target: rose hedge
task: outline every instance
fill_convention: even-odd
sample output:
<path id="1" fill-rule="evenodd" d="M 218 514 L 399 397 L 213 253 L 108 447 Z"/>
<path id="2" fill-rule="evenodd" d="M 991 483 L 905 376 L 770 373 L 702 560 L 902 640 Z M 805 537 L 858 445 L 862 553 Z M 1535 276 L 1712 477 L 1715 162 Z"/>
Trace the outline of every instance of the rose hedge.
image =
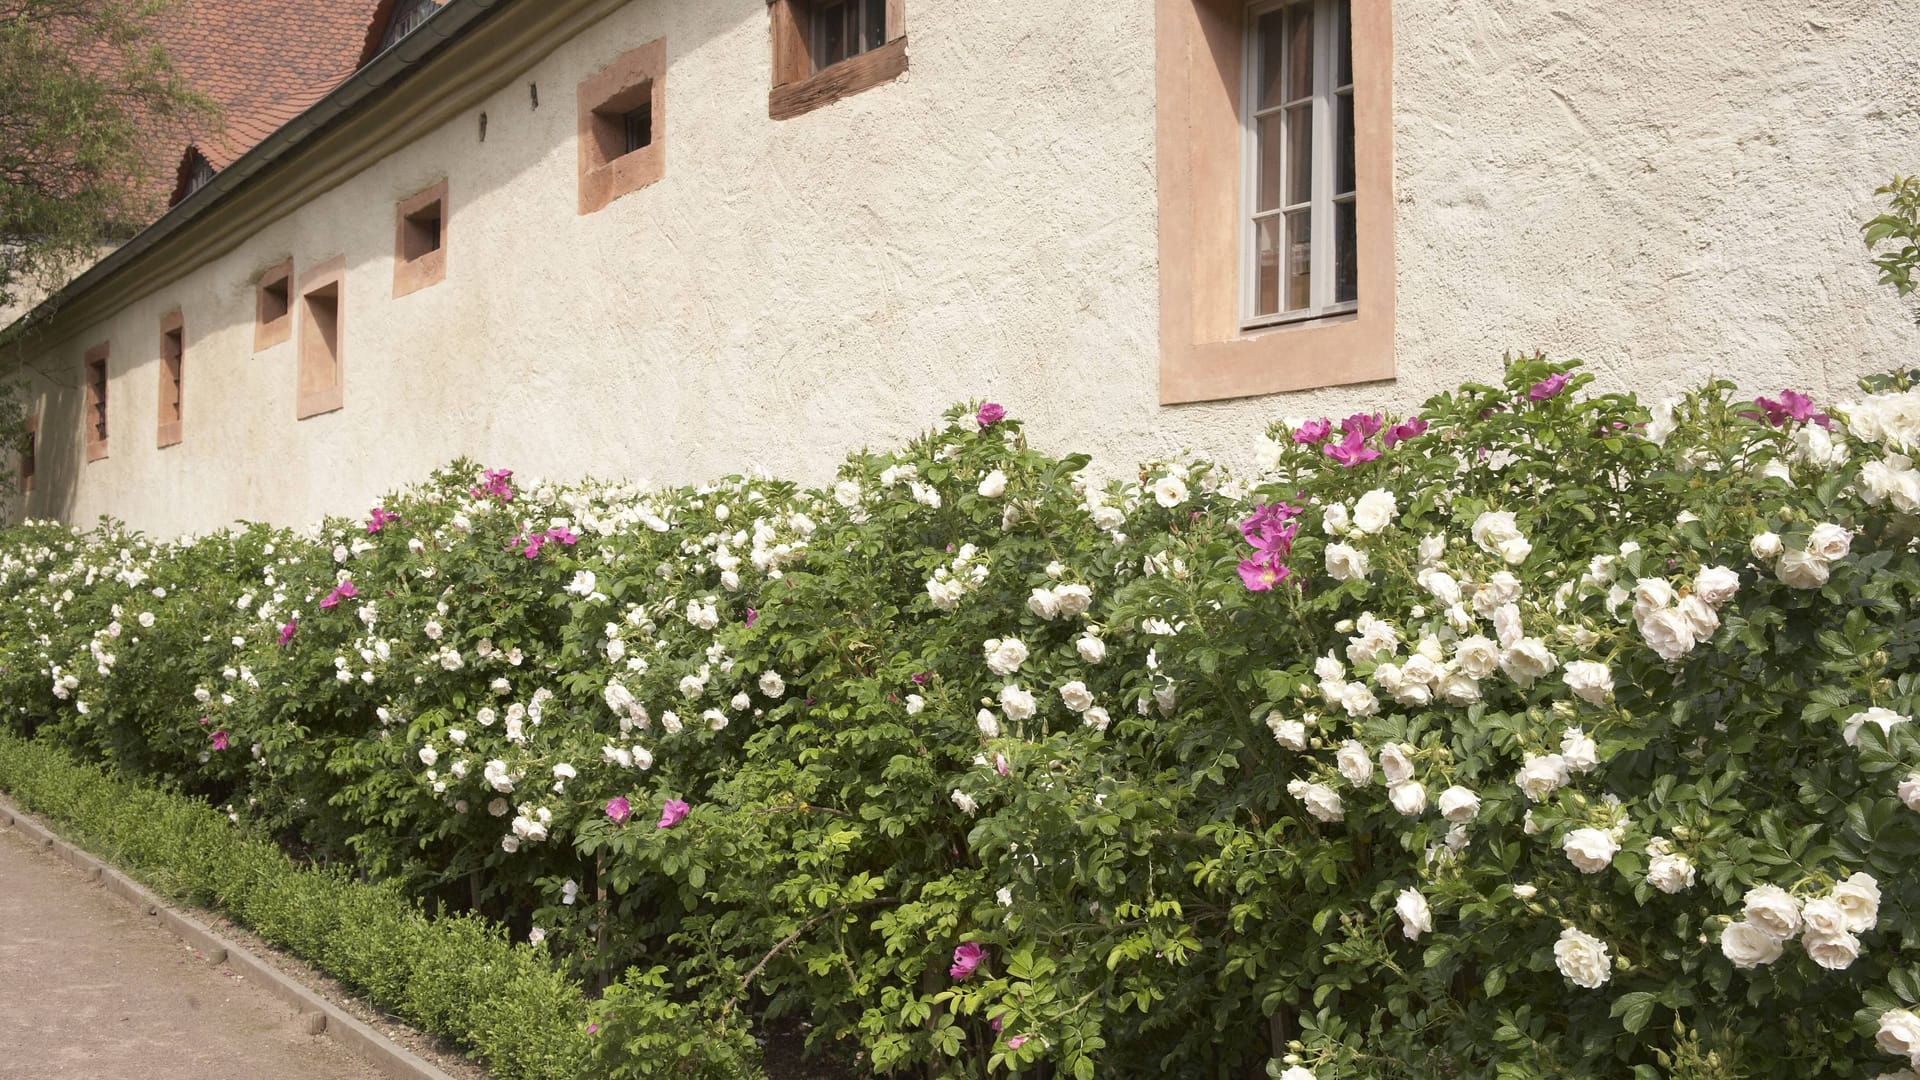
<path id="1" fill-rule="evenodd" d="M 1849 403 L 1741 399 L 1723 382 L 1651 409 L 1536 356 L 1509 363 L 1503 385 L 1466 385 L 1407 416 L 1276 424 L 1252 475 L 1180 458 L 1103 485 L 1085 477 L 1086 458 L 1039 454 L 997 405 L 951 411 L 942 427 L 893 454 L 859 453 L 820 491 L 759 477 L 663 491 L 616 484 L 531 485 L 460 462 L 372 510 L 301 534 L 256 525 L 160 544 L 108 523 L 87 534 L 38 523 L 9 532 L 0 555 L 0 683 L 17 729 L 208 797 L 303 853 L 505 921 L 607 994 L 592 1010 L 594 1075 L 751 1075 L 754 1018 L 797 1017 L 876 1074 L 1238 1077 L 1263 1061 L 1272 1076 L 1717 1076 L 1893 1072 L 1920 1046 L 1913 859 L 1920 849 L 1920 745 L 1914 734 L 1920 392 L 1889 376 Z"/>

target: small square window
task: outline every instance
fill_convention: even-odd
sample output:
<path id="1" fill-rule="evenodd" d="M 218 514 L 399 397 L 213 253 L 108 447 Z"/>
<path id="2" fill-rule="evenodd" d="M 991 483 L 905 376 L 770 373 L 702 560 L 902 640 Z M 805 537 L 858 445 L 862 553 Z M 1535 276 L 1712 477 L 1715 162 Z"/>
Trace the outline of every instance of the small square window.
<path id="1" fill-rule="evenodd" d="M 907 70 L 904 0 L 773 0 L 769 6 L 773 44 L 773 82 L 768 108 L 773 119 L 789 119 L 898 77 Z"/>
<path id="2" fill-rule="evenodd" d="M 292 335 L 292 295 L 293 261 L 289 259 L 280 264 L 263 271 L 258 284 L 254 351 L 259 352 L 289 340 Z"/>
<path id="3" fill-rule="evenodd" d="M 445 278 L 448 223 L 447 181 L 443 181 L 400 202 L 396 212 L 396 246 L 393 296 L 402 296 L 441 281 Z"/>
<path id="4" fill-rule="evenodd" d="M 103 343 L 87 351 L 84 358 L 85 388 L 84 413 L 86 458 L 90 462 L 103 459 L 108 455 L 108 438 L 109 344 Z"/>
<path id="5" fill-rule="evenodd" d="M 596 212 L 617 198 L 660 180 L 664 174 L 665 39 L 660 39 L 622 54 L 577 87 L 579 163 L 579 213 Z"/>
<path id="6" fill-rule="evenodd" d="M 300 340 L 298 348 L 297 418 L 302 419 L 340 409 L 343 404 L 344 257 L 336 257 L 309 272 L 302 282 L 300 297 Z"/>
<path id="7" fill-rule="evenodd" d="M 183 437 L 183 387 L 184 341 L 182 313 L 174 312 L 162 320 L 159 375 L 157 446 L 163 448 L 179 443 Z"/>

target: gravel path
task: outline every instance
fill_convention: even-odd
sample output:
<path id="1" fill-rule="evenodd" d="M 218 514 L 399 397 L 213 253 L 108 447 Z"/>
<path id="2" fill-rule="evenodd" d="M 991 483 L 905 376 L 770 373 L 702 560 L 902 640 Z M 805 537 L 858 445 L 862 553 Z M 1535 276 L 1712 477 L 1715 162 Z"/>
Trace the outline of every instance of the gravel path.
<path id="1" fill-rule="evenodd" d="M 84 878 L 75 868 L 32 846 L 16 829 L 0 826 L 0 1080 L 54 1080 L 60 1078 L 155 1080 L 375 1080 L 382 1075 L 326 1038 L 308 1035 L 292 1009 L 230 972 L 209 965 L 152 920 Z"/>

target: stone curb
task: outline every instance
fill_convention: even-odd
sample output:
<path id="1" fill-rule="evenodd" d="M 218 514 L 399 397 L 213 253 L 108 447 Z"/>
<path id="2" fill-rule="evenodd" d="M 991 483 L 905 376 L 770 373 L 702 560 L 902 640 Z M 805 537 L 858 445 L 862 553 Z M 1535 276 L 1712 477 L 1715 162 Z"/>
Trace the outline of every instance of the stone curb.
<path id="1" fill-rule="evenodd" d="M 36 844 L 79 869 L 88 881 L 98 881 L 107 891 L 124 898 L 143 914 L 156 916 L 160 924 L 215 965 L 225 965 L 293 1007 L 304 1019 L 307 1034 L 328 1034 L 350 1052 L 398 1080 L 453 1080 L 449 1075 L 349 1014 L 250 951 L 221 937 L 206 925 L 174 908 L 130 877 L 54 834 L 42 823 L 0 795 L 0 821 L 11 825 Z"/>

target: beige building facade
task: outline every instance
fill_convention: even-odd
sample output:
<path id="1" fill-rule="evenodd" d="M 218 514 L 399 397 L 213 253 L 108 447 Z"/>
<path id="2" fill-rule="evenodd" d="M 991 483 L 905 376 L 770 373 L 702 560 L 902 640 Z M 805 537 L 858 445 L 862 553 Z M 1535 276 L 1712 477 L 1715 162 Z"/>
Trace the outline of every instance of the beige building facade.
<path id="1" fill-rule="evenodd" d="M 1878 183 L 1920 167 L 1920 57 L 1906 0 L 1726 0 L 1688 5 L 1481 0 L 1305 0 L 1304 8 L 1226 0 L 858 0 L 838 6 L 800 0 L 451 0 L 408 39 L 419 51 L 382 86 L 341 85 L 357 102 L 315 122 L 231 186 L 210 185 L 15 329 L 38 434 L 25 513 L 85 521 L 106 513 L 163 536 L 247 517 L 292 524 L 366 509 L 385 491 L 461 454 L 522 475 L 696 481 L 757 466 L 817 482 L 851 449 L 906 439 L 958 399 L 1002 401 L 1043 448 L 1090 451 L 1107 471 L 1182 448 L 1241 462 L 1273 419 L 1377 408 L 1403 412 L 1462 380 L 1495 378 L 1506 349 L 1585 358 L 1606 385 L 1658 397 L 1717 373 L 1757 391 L 1843 395 L 1860 374 L 1920 362 L 1920 329 L 1869 267 L 1859 233 Z M 1293 131 L 1277 198 L 1266 190 L 1270 132 Z M 821 28 L 842 6 L 868 47 L 856 55 Z M 444 41 L 420 36 L 471 17 Z M 1354 116 L 1350 169 L 1341 116 Z"/>

